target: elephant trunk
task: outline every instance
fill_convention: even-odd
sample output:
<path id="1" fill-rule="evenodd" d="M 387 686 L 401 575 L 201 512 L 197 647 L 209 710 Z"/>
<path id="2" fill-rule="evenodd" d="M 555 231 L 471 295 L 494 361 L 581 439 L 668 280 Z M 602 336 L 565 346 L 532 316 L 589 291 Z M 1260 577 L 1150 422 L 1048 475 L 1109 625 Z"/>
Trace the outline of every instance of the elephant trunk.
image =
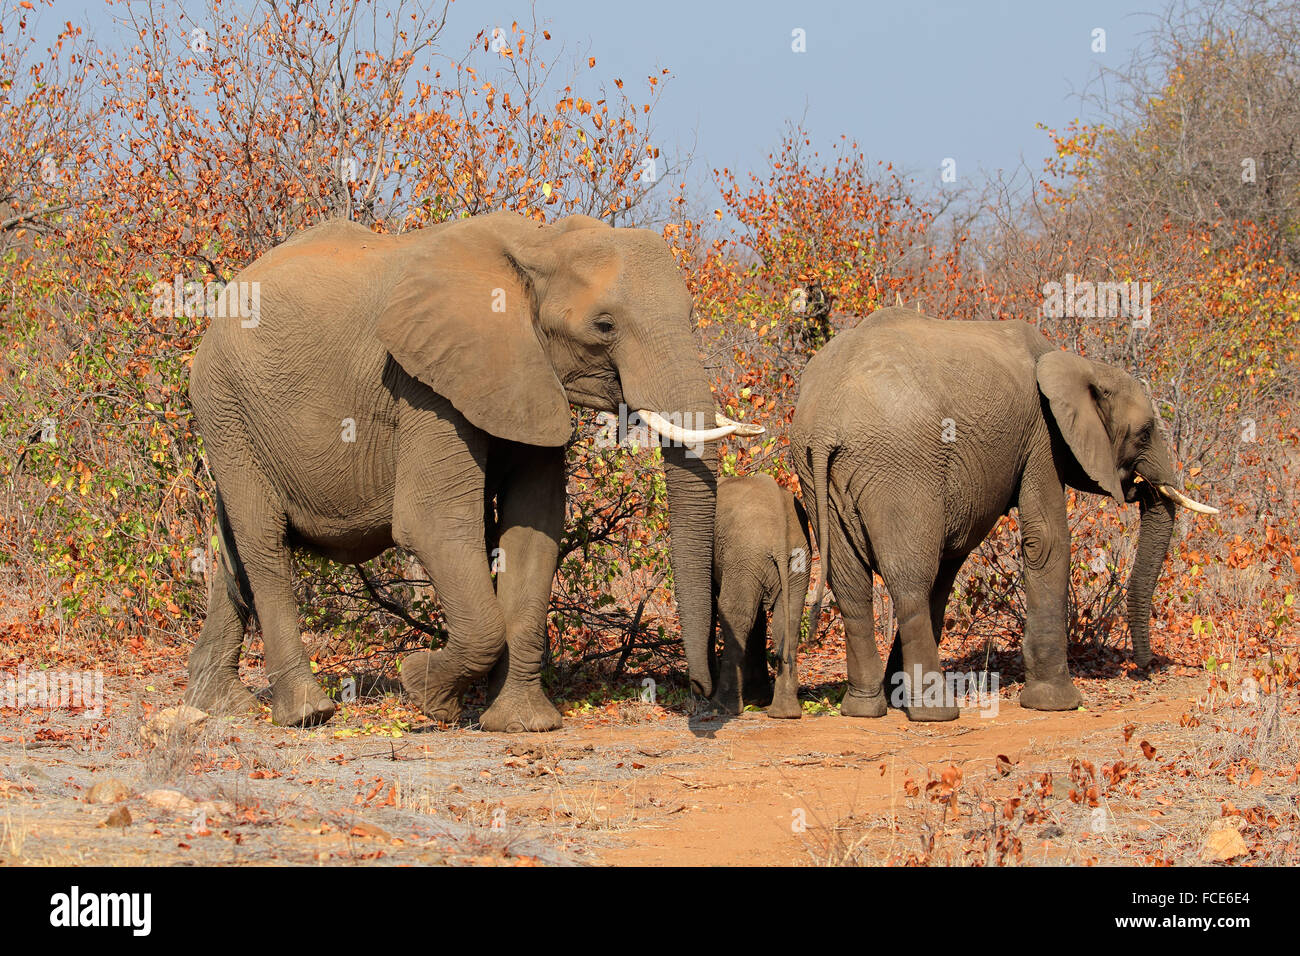
<path id="1" fill-rule="evenodd" d="M 1176 505 L 1171 499 L 1147 492 L 1141 499 L 1141 519 L 1137 553 L 1128 583 L 1127 610 L 1135 663 L 1144 668 L 1152 659 L 1150 644 L 1150 625 L 1153 593 L 1166 556 L 1174 525 Z"/>
<path id="2" fill-rule="evenodd" d="M 696 456 L 689 447 L 671 446 L 663 449 L 670 520 L 670 559 L 673 572 L 681 633 L 693 692 L 708 698 L 713 690 L 709 662 L 709 649 L 712 627 L 712 573 L 716 495 L 716 454 L 712 445 L 703 445 Z M 711 403 L 707 410 L 712 416 Z"/>
<path id="3" fill-rule="evenodd" d="M 659 333 L 622 355 L 619 367 L 623 396 L 629 409 L 651 413 L 640 415 L 661 436 L 670 527 L 669 552 L 682 639 L 694 694 L 710 697 L 714 686 L 708 657 L 712 633 L 712 570 L 716 497 L 716 450 L 707 433 L 717 427 L 717 414 L 706 374 L 698 359 L 695 342 L 688 330 L 665 330 L 662 324 Z M 697 443 L 686 443 L 683 439 L 705 439 Z"/>
<path id="4" fill-rule="evenodd" d="M 1136 466 L 1135 486 L 1140 504 L 1140 528 L 1136 558 L 1129 577 L 1127 599 L 1127 612 L 1135 662 L 1141 667 L 1147 666 L 1152 658 L 1150 646 L 1150 625 L 1153 593 L 1166 557 L 1175 520 L 1176 502 L 1157 490 L 1164 486 L 1173 486 L 1173 471 L 1170 455 L 1163 441 L 1156 439 Z"/>

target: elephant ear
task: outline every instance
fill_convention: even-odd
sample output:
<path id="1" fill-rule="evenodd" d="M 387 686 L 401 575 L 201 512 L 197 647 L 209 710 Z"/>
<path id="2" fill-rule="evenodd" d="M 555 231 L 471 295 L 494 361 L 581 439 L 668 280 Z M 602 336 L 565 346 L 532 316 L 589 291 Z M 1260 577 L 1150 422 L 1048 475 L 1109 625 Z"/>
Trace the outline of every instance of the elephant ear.
<path id="1" fill-rule="evenodd" d="M 1124 498 L 1116 465 L 1114 448 L 1103 418 L 1102 402 L 1105 389 L 1099 381 L 1095 364 L 1077 355 L 1062 351 L 1052 351 L 1039 358 L 1036 367 L 1036 377 L 1040 392 L 1048 399 L 1053 418 L 1075 458 L 1088 476 L 1108 494 L 1122 502 Z"/>
<path id="2" fill-rule="evenodd" d="M 500 438 L 538 446 L 564 445 L 573 433 L 569 403 L 535 328 L 536 284 L 545 280 L 553 267 L 549 249 L 551 230 L 511 213 L 498 213 L 431 227 L 411 237 L 406 261 L 379 317 L 375 333 L 402 368 L 449 400 L 472 424 Z"/>

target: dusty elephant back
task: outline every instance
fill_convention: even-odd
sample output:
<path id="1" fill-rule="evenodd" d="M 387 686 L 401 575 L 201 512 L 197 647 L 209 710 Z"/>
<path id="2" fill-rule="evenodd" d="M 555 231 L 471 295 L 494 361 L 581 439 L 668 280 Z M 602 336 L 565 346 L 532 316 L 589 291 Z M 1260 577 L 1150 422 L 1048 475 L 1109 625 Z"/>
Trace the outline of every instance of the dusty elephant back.
<path id="1" fill-rule="evenodd" d="M 785 499 L 789 495 L 769 474 L 725 477 L 718 484 L 715 527 L 720 547 L 731 544 L 756 550 L 761 544 L 765 550 L 772 541 L 784 542 Z"/>
<path id="2" fill-rule="evenodd" d="M 774 561 L 792 562 L 796 575 L 803 568 L 803 594 L 807 591 L 809 535 L 805 516 L 793 495 L 767 474 L 723 478 L 719 481 L 716 524 L 715 568 L 719 570 L 729 562 L 731 554 L 748 555 L 762 554 Z M 802 562 L 793 552 L 801 547 L 805 549 Z"/>
<path id="3" fill-rule="evenodd" d="M 402 256 L 393 254 L 394 238 L 377 235 L 356 224 L 330 222 L 304 231 L 250 264 L 232 281 L 253 284 L 261 304 L 255 321 L 214 317 L 197 351 L 191 371 L 190 390 L 199 429 L 210 444 L 220 432 L 226 442 L 236 432 L 261 473 L 281 500 L 312 503 L 305 512 L 321 515 L 356 513 L 366 521 L 381 520 L 393 478 L 393 437 L 398 415 L 392 387 L 403 377 L 374 333 L 376 309 L 402 266 Z M 367 501 L 356 502 L 358 488 L 364 489 Z"/>
<path id="4" fill-rule="evenodd" d="M 988 456 L 1020 462 L 1039 424 L 1034 368 L 1040 333 L 1021 322 L 941 321 L 905 309 L 891 308 L 872 314 L 854 328 L 841 333 L 807 366 L 791 433 L 796 450 L 810 444 L 881 446 L 890 450 L 875 461 L 888 467 L 891 481 L 926 472 L 931 462 L 942 460 L 953 483 L 977 473 Z M 870 482 L 870 474 L 855 477 Z"/>

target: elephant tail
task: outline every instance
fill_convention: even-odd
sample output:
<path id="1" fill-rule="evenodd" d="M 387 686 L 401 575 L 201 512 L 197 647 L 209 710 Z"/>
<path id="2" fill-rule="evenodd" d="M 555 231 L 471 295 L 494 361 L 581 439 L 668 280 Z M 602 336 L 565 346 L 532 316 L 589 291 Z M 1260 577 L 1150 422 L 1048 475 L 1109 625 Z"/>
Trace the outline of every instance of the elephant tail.
<path id="1" fill-rule="evenodd" d="M 218 486 L 215 491 L 216 528 L 220 549 L 220 559 L 226 589 L 229 596 L 241 615 L 249 615 L 253 606 L 252 590 L 243 564 L 240 558 L 221 494 Z"/>
<path id="2" fill-rule="evenodd" d="M 811 643 L 819 631 L 822 602 L 829 575 L 829 526 L 828 471 L 830 451 L 815 445 L 812 452 L 813 489 L 817 515 L 816 537 L 820 557 L 817 582 L 809 619 L 808 638 Z"/>

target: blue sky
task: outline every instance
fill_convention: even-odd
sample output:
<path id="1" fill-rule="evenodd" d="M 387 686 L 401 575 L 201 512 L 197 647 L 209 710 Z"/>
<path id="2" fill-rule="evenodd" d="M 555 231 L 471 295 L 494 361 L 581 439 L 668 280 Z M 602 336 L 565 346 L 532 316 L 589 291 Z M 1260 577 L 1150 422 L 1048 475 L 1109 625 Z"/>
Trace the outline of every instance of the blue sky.
<path id="1" fill-rule="evenodd" d="M 659 147 L 670 157 L 694 149 L 694 182 L 707 181 L 710 168 L 726 166 L 741 172 L 761 167 L 790 120 L 804 119 L 815 145 L 823 149 L 843 134 L 858 142 L 871 161 L 891 161 L 926 184 L 937 184 L 941 160 L 955 158 L 959 180 L 1019 168 L 1023 159 L 1037 173 L 1049 144 L 1036 122 L 1058 127 L 1090 110 L 1077 99 L 1101 65 L 1121 66 L 1141 41 L 1160 3 L 1091 0 L 1087 4 L 1038 0 L 918 0 L 914 2 L 709 2 L 705 0 L 659 0 L 653 3 L 606 0 L 538 0 L 537 17 L 569 55 L 594 55 L 602 78 L 620 77 L 637 91 L 644 76 L 667 66 L 672 72 L 656 114 Z M 453 4 L 442 48 L 458 56 L 480 29 L 532 21 L 527 0 L 461 0 Z M 88 24 L 101 42 L 116 46 L 110 7 L 60 1 L 40 18 L 51 27 L 65 19 Z M 792 30 L 805 30 L 807 52 L 792 52 Z M 1106 52 L 1092 51 L 1094 28 L 1106 30 Z M 180 4 L 200 19 L 208 4 Z"/>
<path id="2" fill-rule="evenodd" d="M 857 140 L 871 161 L 889 161 L 936 184 L 942 159 L 954 157 L 959 177 L 1019 168 L 1022 157 L 1036 173 L 1050 146 L 1037 121 L 1058 128 L 1087 110 L 1078 98 L 1101 65 L 1122 66 L 1150 28 L 1160 4 L 1094 0 L 1085 4 L 1040 0 L 918 0 L 914 2 L 720 2 L 669 0 L 652 4 L 574 0 L 538 4 L 552 34 L 572 50 L 591 48 L 601 70 L 630 81 L 666 66 L 673 72 L 656 114 L 664 148 L 694 147 L 698 174 L 723 165 L 742 171 L 762 166 L 789 121 L 803 117 L 816 145 L 827 146 L 842 134 Z M 465 2 L 454 4 L 449 32 L 528 16 L 528 3 Z M 807 53 L 792 53 L 791 30 L 805 29 Z M 1106 30 L 1106 53 L 1092 52 L 1092 30 Z"/>

